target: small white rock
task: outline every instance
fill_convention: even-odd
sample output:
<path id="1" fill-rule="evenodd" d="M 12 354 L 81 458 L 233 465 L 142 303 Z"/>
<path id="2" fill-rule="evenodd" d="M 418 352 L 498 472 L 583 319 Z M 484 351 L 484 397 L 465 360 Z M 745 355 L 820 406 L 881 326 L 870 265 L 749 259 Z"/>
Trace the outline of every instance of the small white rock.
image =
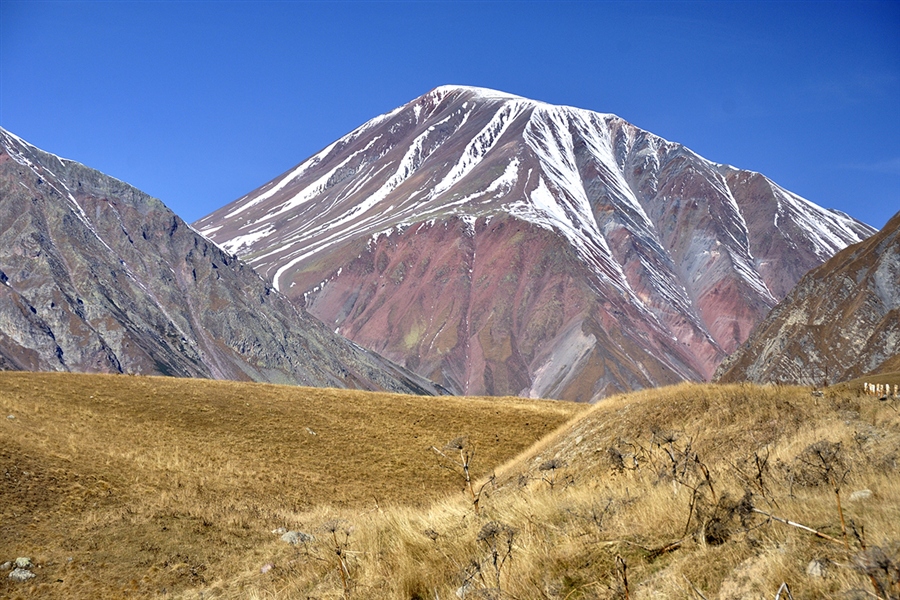
<path id="1" fill-rule="evenodd" d="M 22 582 L 26 581 L 35 577 L 35 574 L 28 570 L 23 568 L 16 568 L 8 574 L 8 578 L 14 581 L 18 582 Z"/>
<path id="2" fill-rule="evenodd" d="M 15 568 L 26 569 L 30 568 L 33 564 L 30 558 L 26 557 L 18 557 L 15 561 Z"/>
<path id="3" fill-rule="evenodd" d="M 295 545 L 308 543 L 314 540 L 313 536 L 300 531 L 288 531 L 282 535 L 280 539 L 288 544 Z"/>
<path id="4" fill-rule="evenodd" d="M 827 561 L 820 559 L 812 559 L 809 563 L 806 569 L 807 575 L 811 577 L 825 577 L 827 573 Z"/>
<path id="5" fill-rule="evenodd" d="M 857 490 L 851 493 L 849 497 L 849 501 L 854 502 L 870 498 L 873 494 L 871 490 L 867 489 L 863 489 L 861 490 Z"/>
<path id="6" fill-rule="evenodd" d="M 13 563 L 10 561 L 3 562 L 5 563 L 0 564 L 0 570 L 9 570 L 13 568 Z"/>
<path id="7" fill-rule="evenodd" d="M 7 419 L 12 420 L 14 420 L 16 418 L 15 415 L 10 414 L 10 415 L 7 416 Z"/>
<path id="8" fill-rule="evenodd" d="M 279 535 L 283 534 L 287 532 L 287 529 L 283 527 L 279 527 L 277 528 L 272 530 L 271 533 L 274 534 Z"/>

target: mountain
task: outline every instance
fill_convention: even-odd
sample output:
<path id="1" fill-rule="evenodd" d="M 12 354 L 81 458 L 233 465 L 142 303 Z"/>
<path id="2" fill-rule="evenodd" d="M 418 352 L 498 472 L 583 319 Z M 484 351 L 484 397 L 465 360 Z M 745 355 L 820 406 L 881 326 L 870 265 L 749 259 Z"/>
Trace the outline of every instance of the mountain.
<path id="1" fill-rule="evenodd" d="M 77 163 L 42 151 L 0 128 L 0 368 L 11 370 L 72 371 L 147 374 L 289 383 L 423 393 L 436 393 L 434 385 L 338 336 L 277 292 L 247 265 L 222 250 L 187 225 L 159 201 L 122 182 Z"/>
<path id="2" fill-rule="evenodd" d="M 900 371 L 900 212 L 875 235 L 838 253 L 824 264 L 808 273 L 791 292 L 754 331 L 747 343 L 720 366 L 719 381 L 779 382 L 817 385 L 855 378 L 874 371 Z"/>
<path id="3" fill-rule="evenodd" d="M 248 262 L 278 289 L 346 336 L 461 394 L 512 394 L 590 401 L 618 391 L 711 377 L 720 361 L 746 339 L 751 330 L 808 270 L 875 231 L 843 213 L 822 209 L 757 174 L 710 162 L 684 147 L 642 130 L 613 115 L 548 104 L 486 89 L 444 86 L 368 122 L 265 185 L 194 223 L 203 234 Z"/>

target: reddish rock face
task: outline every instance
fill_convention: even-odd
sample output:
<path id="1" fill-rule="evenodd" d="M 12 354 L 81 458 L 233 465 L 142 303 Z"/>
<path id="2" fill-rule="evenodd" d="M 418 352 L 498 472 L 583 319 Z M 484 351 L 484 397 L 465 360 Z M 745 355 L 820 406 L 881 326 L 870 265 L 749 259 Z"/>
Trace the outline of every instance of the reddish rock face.
<path id="1" fill-rule="evenodd" d="M 839 382 L 873 372 L 888 372 L 900 368 L 900 212 L 875 235 L 838 253 L 824 264 L 806 274 L 789 294 L 758 327 L 745 345 L 720 366 L 719 379 L 726 382 L 750 380 L 757 383 L 776 382 L 810 385 Z"/>
<path id="2" fill-rule="evenodd" d="M 689 372 L 689 356 L 633 315 L 631 307 L 614 298 L 605 309 L 596 305 L 597 295 L 588 284 L 590 273 L 558 236 L 533 224 L 507 217 L 467 223 L 457 219 L 418 226 L 386 237 L 346 263 L 344 269 L 310 298 L 309 310 L 339 328 L 338 332 L 458 392 L 470 394 L 510 394 L 564 397 L 588 401 L 602 391 L 651 385 L 651 375 L 635 374 L 630 365 L 634 358 L 617 357 L 622 364 L 606 373 L 582 368 L 589 363 L 604 364 L 597 355 L 597 342 L 607 336 L 603 322 L 620 329 L 618 347 L 626 341 L 640 349 L 642 335 L 652 339 L 675 357 L 677 367 Z M 638 356 L 661 381 L 677 381 L 670 366 L 644 350 Z"/>
<path id="3" fill-rule="evenodd" d="M 489 90 L 444 86 L 367 123 L 282 176 L 194 224 L 210 239 L 244 258 L 288 296 L 356 342 L 376 350 L 461 393 L 517 394 L 591 401 L 611 393 L 689 379 L 707 379 L 803 273 L 874 230 L 841 213 L 825 210 L 784 190 L 761 175 L 711 163 L 683 147 L 636 128 L 616 116 L 545 104 Z"/>

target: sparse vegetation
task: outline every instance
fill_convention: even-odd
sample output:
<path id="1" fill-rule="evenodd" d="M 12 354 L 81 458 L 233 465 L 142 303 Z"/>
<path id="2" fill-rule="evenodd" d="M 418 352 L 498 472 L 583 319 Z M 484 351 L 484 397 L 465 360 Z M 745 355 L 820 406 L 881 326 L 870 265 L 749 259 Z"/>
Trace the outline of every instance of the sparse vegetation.
<path id="1" fill-rule="evenodd" d="M 240 477 L 204 478 L 197 468 L 201 444 L 189 442 L 188 431 L 222 449 L 222 431 L 188 421 L 203 403 L 172 408 L 170 430 L 151 419 L 163 445 L 172 448 L 172 428 L 184 428 L 167 464 L 140 443 L 128 457 L 117 455 L 149 415 L 115 401 L 109 415 L 25 399 L 35 386 L 23 375 L 20 381 L 3 381 L 2 410 L 22 414 L 22 423 L 0 430 L 5 464 L 20 456 L 46 482 L 61 464 L 79 465 L 81 498 L 58 479 L 56 496 L 21 514 L 3 507 L 3 546 L 10 530 L 16 542 L 1 551 L 14 557 L 55 531 L 68 530 L 68 537 L 43 543 L 35 563 L 53 563 L 29 583 L 1 588 L 6 595 L 102 595 L 156 595 L 164 585 L 168 594 L 185 598 L 456 599 L 744 598 L 899 597 L 900 589 L 900 406 L 848 385 L 836 386 L 815 397 L 809 387 L 681 385 L 613 397 L 581 414 L 567 404 L 546 403 L 557 411 L 543 431 L 574 417 L 550 435 L 534 435 L 511 461 L 495 455 L 496 411 L 509 411 L 502 427 L 513 427 L 517 400 L 481 401 L 466 429 L 452 429 L 479 444 L 471 482 L 475 491 L 493 474 L 495 483 L 484 490 L 475 515 L 470 495 L 460 494 L 460 472 L 437 468 L 433 447 L 451 457 L 440 426 L 409 455 L 410 468 L 390 468 L 389 485 L 374 484 L 379 502 L 367 497 L 375 479 L 362 466 L 373 465 L 370 447 L 379 443 L 395 459 L 405 452 L 409 439 L 386 433 L 369 441 L 365 418 L 341 423 L 355 432 L 360 444 L 343 440 L 330 468 L 310 463 L 306 468 L 323 478 L 307 484 L 315 496 L 305 503 L 292 496 L 290 479 L 267 482 L 283 464 L 276 457 L 299 443 L 294 438 L 256 459 L 262 476 L 240 485 Z M 394 414 L 392 423 L 414 421 L 415 400 L 391 396 L 379 407 Z M 268 532 L 275 526 L 316 532 L 314 538 L 294 547 Z M 37 424 L 57 410 L 77 435 L 61 437 Z M 532 430 L 543 403 L 525 403 L 530 416 L 514 421 L 520 432 Z M 0 492 L 5 507 L 32 501 L 22 489 Z M 308 425 L 326 440 L 338 431 L 321 422 L 295 423 L 300 432 Z M 220 452 L 236 464 L 255 444 Z M 111 428 L 107 420 L 118 422 L 119 442 L 99 443 Z M 223 401 L 217 420 L 234 418 L 228 403 Z M 427 493 L 416 491 L 421 478 L 436 482 Z M 344 489 L 325 479 L 328 472 L 347 481 Z M 140 468 L 142 477 L 124 476 L 128 463 Z M 462 405 L 452 405 L 446 415 L 469 414 Z M 260 416 L 266 403 L 256 400 L 251 413 Z M 45 574 L 68 581 L 55 589 Z M 362 412 L 363 393 L 350 404 Z M 249 421 L 236 419 L 233 424 L 246 431 Z M 78 554 L 74 563 L 65 563 L 66 552 Z M 278 401 L 271 404 L 274 412 L 288 410 Z M 343 489 L 342 503 L 328 498 Z M 102 577 L 80 569 L 91 564 Z M 105 546 L 119 543 L 117 556 Z M 215 462 L 207 449 L 203 461 Z"/>
<path id="2" fill-rule="evenodd" d="M 475 456 L 475 446 L 466 436 L 460 436 L 447 443 L 442 450 L 432 446 L 432 450 L 442 459 L 441 466 L 457 473 L 462 477 L 464 489 L 469 495 L 475 514 L 479 514 L 479 503 L 482 495 L 487 485 L 493 482 L 493 477 L 479 486 L 476 492 L 472 472 L 472 462 Z"/>

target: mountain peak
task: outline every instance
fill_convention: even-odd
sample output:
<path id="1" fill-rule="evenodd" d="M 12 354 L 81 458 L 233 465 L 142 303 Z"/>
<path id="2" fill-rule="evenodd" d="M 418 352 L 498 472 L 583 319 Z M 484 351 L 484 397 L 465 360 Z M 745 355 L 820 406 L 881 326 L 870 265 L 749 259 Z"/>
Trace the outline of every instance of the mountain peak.
<path id="1" fill-rule="evenodd" d="M 723 167 L 612 115 L 538 102 L 502 92 L 462 86 L 442 86 L 397 109 L 372 120 L 255 191 L 195 223 L 198 229 L 223 247 L 244 257 L 279 289 L 354 340 L 460 392 L 532 395 L 591 400 L 612 392 L 711 376 L 718 362 L 747 338 L 751 329 L 809 268 L 873 232 L 866 225 L 837 216 L 749 172 Z"/>
<path id="2" fill-rule="evenodd" d="M 489 99 L 516 100 L 527 100 L 526 98 L 505 92 L 487 88 L 463 85 L 443 85 L 435 88 L 424 95 L 444 96 L 452 94 L 464 94 L 478 98 Z"/>

